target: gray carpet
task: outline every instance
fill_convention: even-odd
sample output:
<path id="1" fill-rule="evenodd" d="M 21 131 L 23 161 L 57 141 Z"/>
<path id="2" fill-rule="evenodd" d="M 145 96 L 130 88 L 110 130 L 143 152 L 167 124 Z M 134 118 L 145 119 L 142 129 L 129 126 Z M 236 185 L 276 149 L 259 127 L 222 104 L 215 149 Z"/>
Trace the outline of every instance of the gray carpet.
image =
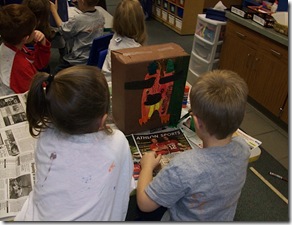
<path id="1" fill-rule="evenodd" d="M 246 182 L 244 187 L 239 201 L 237 210 L 235 218 L 235 221 L 279 221 L 288 222 L 290 217 L 288 204 L 287 204 L 277 195 L 260 179 L 249 169 L 248 172 Z M 254 168 L 268 181 L 283 195 L 288 199 L 289 195 L 289 187 L 288 182 L 279 179 L 271 176 L 269 174 L 270 171 L 280 175 L 284 177 L 288 177 L 288 170 L 284 167 L 262 148 L 262 152 L 260 158 L 256 161 L 248 165 Z"/>

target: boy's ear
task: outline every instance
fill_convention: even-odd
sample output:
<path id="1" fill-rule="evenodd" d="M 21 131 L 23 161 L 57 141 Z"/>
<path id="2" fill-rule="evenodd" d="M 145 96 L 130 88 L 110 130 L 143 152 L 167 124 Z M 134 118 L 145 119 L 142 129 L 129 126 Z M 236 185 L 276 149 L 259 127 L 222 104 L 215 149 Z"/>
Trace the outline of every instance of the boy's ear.
<path id="1" fill-rule="evenodd" d="M 203 126 L 203 122 L 199 119 L 201 118 L 199 118 L 195 115 L 193 115 L 193 117 L 196 128 L 200 128 L 200 130 Z"/>

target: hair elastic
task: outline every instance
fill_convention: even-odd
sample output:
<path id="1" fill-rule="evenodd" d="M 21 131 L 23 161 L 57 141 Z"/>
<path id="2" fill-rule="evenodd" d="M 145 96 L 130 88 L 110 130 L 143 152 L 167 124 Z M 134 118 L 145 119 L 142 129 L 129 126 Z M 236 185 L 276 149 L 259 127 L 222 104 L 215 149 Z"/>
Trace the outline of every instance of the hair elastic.
<path id="1" fill-rule="evenodd" d="M 50 74 L 47 79 L 47 80 L 42 83 L 42 87 L 44 92 L 45 95 L 47 91 L 47 89 L 53 80 L 54 79 L 54 75 Z"/>

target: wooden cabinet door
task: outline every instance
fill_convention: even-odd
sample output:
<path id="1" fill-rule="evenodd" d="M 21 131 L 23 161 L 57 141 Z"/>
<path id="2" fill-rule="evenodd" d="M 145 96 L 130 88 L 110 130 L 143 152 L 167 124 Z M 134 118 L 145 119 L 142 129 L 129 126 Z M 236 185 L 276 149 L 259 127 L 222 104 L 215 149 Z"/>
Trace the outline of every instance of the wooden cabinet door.
<path id="1" fill-rule="evenodd" d="M 254 60 L 252 68 L 252 72 L 250 76 L 249 85 L 250 90 L 249 95 L 255 100 L 262 105 L 272 113 L 279 118 L 281 111 L 282 106 L 285 102 L 288 92 L 288 49 L 285 47 L 269 40 L 263 39 L 261 41 L 261 45 Z"/>
<path id="2" fill-rule="evenodd" d="M 288 48 L 269 39 L 249 29 L 228 20 L 227 24 L 225 36 L 220 57 L 220 69 L 229 69 L 238 73 L 247 83 L 249 90 L 249 96 L 276 116 L 280 118 L 281 111 L 288 93 Z"/>
<path id="3" fill-rule="evenodd" d="M 238 73 L 247 83 L 248 85 L 249 80 L 250 68 L 251 70 L 252 63 L 256 53 L 254 49 L 244 44 L 239 38 L 234 35 L 227 33 L 224 40 L 223 45 L 223 47 L 219 63 L 220 63 L 220 69 L 226 69 L 231 70 Z"/>
<path id="4" fill-rule="evenodd" d="M 256 51 L 253 45 L 254 44 L 250 44 L 250 34 L 245 33 L 241 28 L 237 29 L 237 26 L 232 23 L 228 22 L 226 31 L 222 47 L 222 51 L 220 57 L 220 69 L 228 69 L 236 72 L 249 84 L 250 77 L 250 73 L 252 68 L 254 59 L 256 54 Z"/>

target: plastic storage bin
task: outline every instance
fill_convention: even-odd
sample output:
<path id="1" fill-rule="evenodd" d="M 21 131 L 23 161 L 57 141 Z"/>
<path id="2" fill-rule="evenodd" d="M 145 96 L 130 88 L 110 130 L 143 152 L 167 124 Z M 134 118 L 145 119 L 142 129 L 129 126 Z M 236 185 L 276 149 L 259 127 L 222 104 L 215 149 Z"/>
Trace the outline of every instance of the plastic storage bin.
<path id="1" fill-rule="evenodd" d="M 171 13 L 175 14 L 176 12 L 176 6 L 173 4 L 169 4 L 169 9 Z"/>
<path id="2" fill-rule="evenodd" d="M 181 18 L 183 18 L 184 9 L 179 7 L 177 9 L 177 15 Z"/>
<path id="3" fill-rule="evenodd" d="M 161 17 L 161 10 L 162 12 L 161 8 L 160 8 L 156 6 L 155 9 L 155 14 L 160 17 Z"/>
<path id="4" fill-rule="evenodd" d="M 196 36 L 194 37 L 193 52 L 201 58 L 209 62 L 210 62 L 214 59 L 218 59 L 220 55 L 222 45 L 220 44 L 216 46 L 214 46 L 210 44 L 203 41 Z"/>
<path id="5" fill-rule="evenodd" d="M 206 18 L 206 14 L 199 14 L 197 20 L 197 25 L 194 36 L 194 40 L 192 50 L 190 57 L 189 67 L 188 72 L 188 76 L 187 80 L 191 83 L 193 82 L 200 76 L 208 71 L 213 70 L 219 68 L 219 59 L 224 37 L 226 22 L 219 21 Z"/>
<path id="6" fill-rule="evenodd" d="M 195 34 L 201 37 L 207 41 L 211 43 L 214 43 L 218 41 L 222 41 L 224 36 L 226 22 L 219 21 L 206 18 L 206 15 L 204 14 L 199 14 L 197 20 L 197 24 Z"/>
<path id="7" fill-rule="evenodd" d="M 207 24 L 207 23 L 198 19 L 196 28 L 196 32 L 195 33 L 199 36 L 210 42 L 214 42 L 215 34 L 216 30 L 216 26 L 211 24 Z"/>
<path id="8" fill-rule="evenodd" d="M 168 19 L 168 12 L 166 10 L 162 10 L 162 15 L 161 13 L 162 19 L 162 20 L 167 21 Z"/>
<path id="9" fill-rule="evenodd" d="M 166 10 L 168 10 L 168 1 L 164 0 L 163 3 L 163 8 Z"/>
<path id="10" fill-rule="evenodd" d="M 202 59 L 197 55 L 193 52 L 192 52 L 190 60 L 189 69 L 193 71 L 195 73 L 200 76 L 202 74 L 210 70 L 212 70 L 218 68 L 219 64 L 219 59 L 215 60 L 212 62 L 208 62 Z"/>

